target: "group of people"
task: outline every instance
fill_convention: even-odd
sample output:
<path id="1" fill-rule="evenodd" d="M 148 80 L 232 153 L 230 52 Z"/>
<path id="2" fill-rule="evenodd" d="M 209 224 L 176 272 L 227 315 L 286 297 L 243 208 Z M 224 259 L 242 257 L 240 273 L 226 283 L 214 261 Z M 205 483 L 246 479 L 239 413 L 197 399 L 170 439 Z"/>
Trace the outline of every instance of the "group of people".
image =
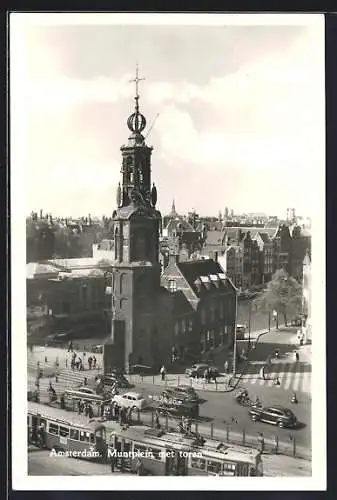
<path id="1" fill-rule="evenodd" d="M 217 376 L 215 372 L 212 371 L 210 367 L 207 367 L 204 372 L 204 375 L 205 383 L 210 383 L 213 379 L 215 383 L 216 381 Z"/>

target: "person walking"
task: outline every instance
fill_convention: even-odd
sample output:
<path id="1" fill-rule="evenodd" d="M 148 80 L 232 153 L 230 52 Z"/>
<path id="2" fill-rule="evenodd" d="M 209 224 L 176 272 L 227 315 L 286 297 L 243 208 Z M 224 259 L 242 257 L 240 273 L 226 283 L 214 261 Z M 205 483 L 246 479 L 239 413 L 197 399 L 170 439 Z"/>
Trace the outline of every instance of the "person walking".
<path id="1" fill-rule="evenodd" d="M 260 370 L 260 378 L 264 380 L 266 380 L 265 375 L 265 366 L 263 365 Z"/>
<path id="2" fill-rule="evenodd" d="M 209 381 L 209 370 L 207 367 L 204 372 L 204 377 L 206 385 Z"/>
<path id="3" fill-rule="evenodd" d="M 93 369 L 95 369 L 96 368 L 97 360 L 95 356 L 94 355 L 92 359 L 93 363 Z"/>
<path id="4" fill-rule="evenodd" d="M 155 415 L 155 426 L 158 430 L 160 427 L 159 413 L 158 410 L 156 410 Z"/>
<path id="5" fill-rule="evenodd" d="M 229 370 L 229 364 L 227 359 L 224 364 L 224 370 L 225 374 L 228 374 Z"/>
<path id="6" fill-rule="evenodd" d="M 258 438 L 258 448 L 261 453 L 265 452 L 264 451 L 264 446 L 265 446 L 263 433 L 259 433 Z"/>
<path id="7" fill-rule="evenodd" d="M 116 456 L 112 454 L 110 458 L 110 462 L 111 472 L 114 473 L 116 465 Z"/>
<path id="8" fill-rule="evenodd" d="M 160 370 L 161 378 L 162 381 L 165 381 L 166 371 L 166 369 L 164 365 L 163 365 Z"/>
<path id="9" fill-rule="evenodd" d="M 139 458 L 141 457 L 137 457 L 136 463 L 135 466 L 136 470 L 136 474 L 139 476 L 143 475 L 143 464 L 141 459 Z"/>

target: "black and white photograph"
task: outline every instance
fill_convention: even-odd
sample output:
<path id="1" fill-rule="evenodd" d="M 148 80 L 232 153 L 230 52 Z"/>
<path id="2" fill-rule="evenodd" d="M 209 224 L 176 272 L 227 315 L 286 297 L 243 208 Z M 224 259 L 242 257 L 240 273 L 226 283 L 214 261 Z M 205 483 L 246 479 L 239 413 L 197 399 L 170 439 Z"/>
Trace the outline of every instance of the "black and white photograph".
<path id="1" fill-rule="evenodd" d="M 12 464 L 14 489 L 82 489 L 91 490 L 185 489 L 234 490 L 238 489 L 319 490 L 326 488 L 325 299 L 325 135 L 324 16 L 317 14 L 199 14 L 17 13 L 9 15 L 10 77 L 12 360 Z"/>

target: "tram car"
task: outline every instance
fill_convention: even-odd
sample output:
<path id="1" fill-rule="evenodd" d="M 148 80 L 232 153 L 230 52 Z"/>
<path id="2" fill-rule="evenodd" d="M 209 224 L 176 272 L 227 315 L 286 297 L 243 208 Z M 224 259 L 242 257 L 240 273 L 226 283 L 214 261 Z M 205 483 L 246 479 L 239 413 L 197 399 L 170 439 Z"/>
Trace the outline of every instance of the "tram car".
<path id="1" fill-rule="evenodd" d="M 261 453 L 257 450 L 245 447 L 223 443 L 214 439 L 192 435 L 188 436 L 171 430 L 159 429 L 139 425 L 129 426 L 122 426 L 115 422 L 96 419 L 89 421 L 83 417 L 58 409 L 31 402 L 28 402 L 28 437 L 33 442 L 42 423 L 44 427 L 44 447 L 63 452 L 70 456 L 108 462 L 115 456 L 117 465 L 123 461 L 123 468 L 135 471 L 137 460 L 141 460 L 145 472 L 150 475 L 162 476 L 171 475 L 185 475 L 254 476 L 263 476 Z"/>

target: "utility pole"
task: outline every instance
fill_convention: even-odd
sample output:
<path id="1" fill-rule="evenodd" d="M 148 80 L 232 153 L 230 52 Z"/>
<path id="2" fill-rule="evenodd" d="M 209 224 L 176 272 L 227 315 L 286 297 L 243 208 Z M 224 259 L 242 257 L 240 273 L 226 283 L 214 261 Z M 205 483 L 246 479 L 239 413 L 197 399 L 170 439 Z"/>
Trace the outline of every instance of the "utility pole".
<path id="1" fill-rule="evenodd" d="M 248 335 L 249 333 L 248 342 L 248 349 L 250 349 L 251 339 L 251 320 L 252 304 L 252 300 L 249 300 L 249 310 L 248 327 Z"/>
<path id="2" fill-rule="evenodd" d="M 235 302 L 235 319 L 234 336 L 234 340 L 233 359 L 233 375 L 235 378 L 236 374 L 237 354 L 237 325 L 238 305 L 238 293 L 237 289 L 235 289 L 236 293 Z"/>

